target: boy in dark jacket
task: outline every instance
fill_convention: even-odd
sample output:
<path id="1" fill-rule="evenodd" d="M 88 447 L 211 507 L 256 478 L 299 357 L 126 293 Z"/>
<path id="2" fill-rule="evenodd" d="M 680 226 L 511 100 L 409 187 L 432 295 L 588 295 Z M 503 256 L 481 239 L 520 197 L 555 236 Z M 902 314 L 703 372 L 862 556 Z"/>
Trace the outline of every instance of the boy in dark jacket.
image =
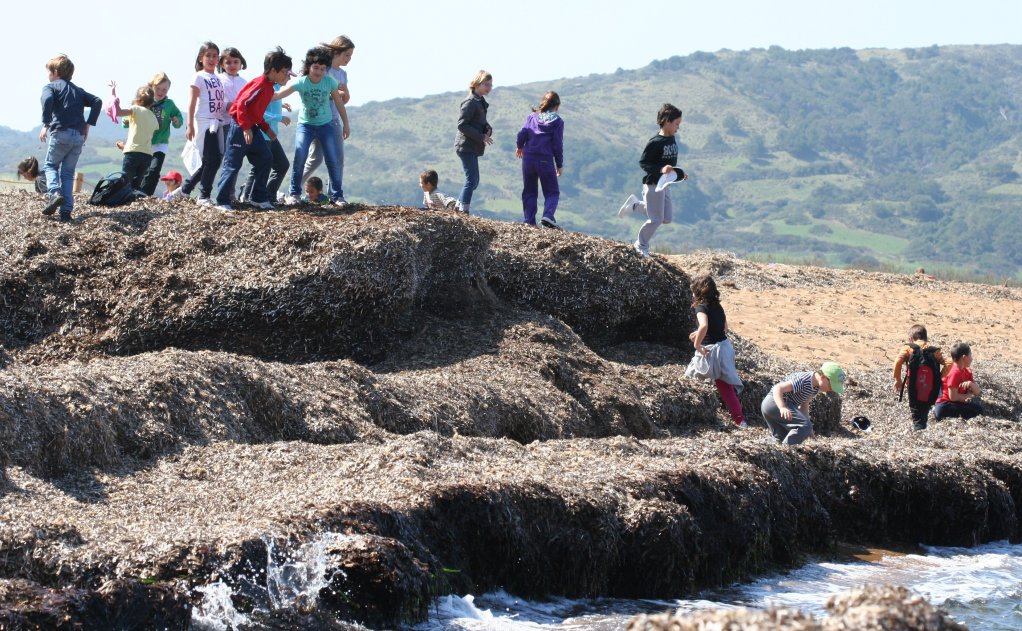
<path id="1" fill-rule="evenodd" d="M 73 188 L 76 166 L 88 133 L 89 126 L 95 126 L 102 110 L 102 100 L 71 83 L 75 66 L 67 56 L 60 55 L 48 61 L 45 66 L 49 74 L 49 83 L 43 88 L 41 100 L 42 108 L 42 128 L 39 136 L 40 142 L 47 142 L 47 152 L 44 164 L 48 193 L 47 205 L 42 209 L 43 215 L 50 215 L 60 209 L 59 221 L 70 221 L 73 208 Z M 91 108 L 87 121 L 83 112 L 86 107 Z"/>

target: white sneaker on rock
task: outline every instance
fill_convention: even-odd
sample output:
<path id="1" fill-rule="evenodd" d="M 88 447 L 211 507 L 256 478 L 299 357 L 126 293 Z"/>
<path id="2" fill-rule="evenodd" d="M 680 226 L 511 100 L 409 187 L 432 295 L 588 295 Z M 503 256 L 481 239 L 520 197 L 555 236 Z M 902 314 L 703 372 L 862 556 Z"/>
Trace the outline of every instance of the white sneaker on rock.
<path id="1" fill-rule="evenodd" d="M 648 248 L 648 246 L 643 246 L 637 239 L 633 244 L 634 249 L 641 255 L 648 258 L 650 255 Z"/>

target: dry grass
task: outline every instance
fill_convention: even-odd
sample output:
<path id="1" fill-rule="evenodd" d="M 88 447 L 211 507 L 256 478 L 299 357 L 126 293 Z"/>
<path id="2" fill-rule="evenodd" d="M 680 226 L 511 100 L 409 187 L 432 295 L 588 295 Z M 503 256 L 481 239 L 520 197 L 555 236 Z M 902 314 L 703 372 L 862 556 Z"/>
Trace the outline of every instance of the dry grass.
<path id="1" fill-rule="evenodd" d="M 65 226 L 36 216 L 27 194 L 0 195 L 0 361 L 0 489 L 0 576 L 63 589 L 97 589 L 108 579 L 126 579 L 121 594 L 143 579 L 204 584 L 218 577 L 241 586 L 242 568 L 266 566 L 265 537 L 293 546 L 329 530 L 357 537 L 333 552 L 333 564 L 360 578 L 344 587 L 363 600 L 323 601 L 326 609 L 386 626 L 421 616 L 430 597 L 445 591 L 479 590 L 501 585 L 520 595 L 679 596 L 699 587 L 728 583 L 828 548 L 832 542 L 967 544 L 1022 535 L 1018 365 L 1001 364 L 985 393 L 991 416 L 976 421 L 939 423 L 923 434 L 908 435 L 907 409 L 891 404 L 883 370 L 853 372 L 845 398 L 818 396 L 812 411 L 820 438 L 793 449 L 778 448 L 763 430 L 739 431 L 729 425 L 711 384 L 684 379 L 692 320 L 687 274 L 658 256 L 644 261 L 622 245 L 577 235 L 400 208 L 226 214 L 185 203 L 147 202 L 113 212 L 85 210 L 77 223 Z M 803 366 L 768 355 L 746 339 L 735 337 L 745 410 L 754 415 L 771 384 Z M 709 255 L 690 264 L 740 284 L 784 282 L 732 258 Z M 849 429 L 848 418 L 869 415 L 877 429 L 866 436 Z M 839 273 L 812 272 L 814 283 L 855 283 Z M 250 606 L 266 595 L 257 590 L 242 599 Z"/>

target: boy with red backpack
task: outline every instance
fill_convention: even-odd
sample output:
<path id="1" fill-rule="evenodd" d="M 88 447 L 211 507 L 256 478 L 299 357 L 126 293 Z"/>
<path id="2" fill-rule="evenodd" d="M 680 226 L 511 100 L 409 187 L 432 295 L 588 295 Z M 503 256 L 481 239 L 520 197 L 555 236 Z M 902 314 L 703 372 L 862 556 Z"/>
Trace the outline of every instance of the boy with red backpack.
<path id="1" fill-rule="evenodd" d="M 924 325 L 916 324 L 909 329 L 907 345 L 902 348 L 897 357 L 894 366 L 895 391 L 899 393 L 899 401 L 903 398 L 907 391 L 914 431 L 926 429 L 929 413 L 941 393 L 943 377 L 948 373 L 952 364 L 951 360 L 943 356 L 939 347 L 929 346 L 927 330 Z M 902 369 L 907 364 L 907 376 L 903 380 Z"/>

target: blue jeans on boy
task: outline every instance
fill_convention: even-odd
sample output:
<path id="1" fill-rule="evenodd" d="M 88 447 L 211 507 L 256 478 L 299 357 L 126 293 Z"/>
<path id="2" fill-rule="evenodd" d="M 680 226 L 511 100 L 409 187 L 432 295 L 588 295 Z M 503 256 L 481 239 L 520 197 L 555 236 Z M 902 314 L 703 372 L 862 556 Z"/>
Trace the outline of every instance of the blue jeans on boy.
<path id="1" fill-rule="evenodd" d="M 307 125 L 303 123 L 298 123 L 298 130 L 295 134 L 295 158 L 293 162 L 295 167 L 291 172 L 291 187 L 288 191 L 288 195 L 297 198 L 302 196 L 302 171 L 297 165 L 304 164 L 309 157 L 309 147 L 313 140 L 318 140 L 326 161 L 326 171 L 330 178 L 330 201 L 335 201 L 343 198 L 339 186 L 341 182 L 341 168 L 337 161 L 337 143 L 334 137 L 334 130 L 330 123 L 323 125 Z"/>
<path id="2" fill-rule="evenodd" d="M 544 197 L 544 210 L 543 217 L 553 220 L 559 199 L 559 188 L 555 164 L 552 157 L 531 156 L 525 155 L 522 161 L 523 186 L 522 197 L 525 224 L 535 225 L 538 206 L 539 185 L 541 185 Z"/>
<path id="3" fill-rule="evenodd" d="M 471 204 L 473 192 L 479 185 L 480 180 L 479 165 L 479 157 L 477 154 L 468 152 L 458 152 L 457 154 L 462 163 L 463 169 L 465 176 L 465 182 L 458 198 L 459 206 L 463 209 Z"/>
<path id="4" fill-rule="evenodd" d="M 44 165 L 49 196 L 61 194 L 65 200 L 60 212 L 61 217 L 66 219 L 70 217 L 73 206 L 73 189 L 76 166 L 82 151 L 85 137 L 78 131 L 74 129 L 60 129 L 49 134 L 47 150 Z"/>
<path id="5" fill-rule="evenodd" d="M 244 136 L 244 131 L 237 123 L 232 121 L 228 129 L 225 151 L 220 177 L 216 189 L 216 204 L 221 205 L 229 205 L 235 188 L 234 184 L 244 158 L 248 157 L 254 172 L 254 180 L 251 201 L 255 203 L 267 202 L 267 190 L 266 186 L 272 158 L 268 143 L 258 129 L 251 129 L 252 143 L 247 145 Z"/>
<path id="6" fill-rule="evenodd" d="M 290 163 L 280 141 L 276 139 L 268 143 L 271 154 L 271 167 L 268 179 L 266 184 L 268 201 L 273 202 L 277 201 L 278 192 L 290 167 Z M 246 200 L 252 200 L 253 191 L 256 178 L 254 167 L 249 172 L 248 178 L 243 186 L 243 194 Z"/>
<path id="7" fill-rule="evenodd" d="M 343 198 L 344 141 L 343 130 L 343 122 L 338 118 L 333 120 L 330 124 L 335 137 L 337 162 L 340 176 L 337 184 L 337 188 Z M 302 187 L 324 160 L 322 145 L 314 139 L 310 146 L 308 157 L 304 167 L 302 178 Z"/>

